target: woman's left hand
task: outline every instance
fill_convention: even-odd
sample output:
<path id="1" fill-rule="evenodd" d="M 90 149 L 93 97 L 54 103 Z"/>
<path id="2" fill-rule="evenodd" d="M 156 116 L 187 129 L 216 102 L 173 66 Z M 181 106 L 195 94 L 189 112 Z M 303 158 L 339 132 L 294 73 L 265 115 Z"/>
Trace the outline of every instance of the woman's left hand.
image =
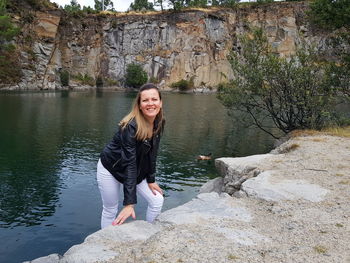
<path id="1" fill-rule="evenodd" d="M 148 185 L 153 194 L 156 195 L 156 192 L 158 192 L 162 195 L 163 195 L 163 191 L 162 190 L 157 183 L 148 183 Z"/>

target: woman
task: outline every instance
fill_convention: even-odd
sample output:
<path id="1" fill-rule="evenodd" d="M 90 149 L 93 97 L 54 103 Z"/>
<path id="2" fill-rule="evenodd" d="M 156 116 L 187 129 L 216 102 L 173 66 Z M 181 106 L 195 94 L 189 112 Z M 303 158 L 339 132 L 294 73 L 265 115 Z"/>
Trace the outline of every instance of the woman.
<path id="1" fill-rule="evenodd" d="M 123 118 L 119 124 L 119 128 L 112 140 L 102 151 L 97 167 L 97 180 L 103 203 L 103 208 L 101 220 L 101 228 L 111 225 L 121 225 L 127 218 L 131 216 L 135 219 L 135 215 L 134 206 L 137 202 L 136 192 L 144 197 L 148 203 L 146 218 L 147 222 L 153 222 L 160 213 L 163 203 L 163 193 L 161 189 L 155 181 L 155 170 L 157 153 L 161 134 L 163 130 L 165 120 L 163 116 L 161 95 L 157 87 L 153 84 L 148 83 L 143 85 L 140 89 L 135 100 L 131 112 Z M 120 189 L 123 184 L 124 197 L 123 208 L 115 220 L 115 217 L 118 211 L 118 205 Z"/>

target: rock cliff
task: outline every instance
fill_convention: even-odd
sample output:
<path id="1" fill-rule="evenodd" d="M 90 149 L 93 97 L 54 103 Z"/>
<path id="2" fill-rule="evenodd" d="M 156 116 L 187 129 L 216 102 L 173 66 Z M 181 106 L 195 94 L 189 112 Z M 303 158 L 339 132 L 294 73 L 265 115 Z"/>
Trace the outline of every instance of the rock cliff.
<path id="1" fill-rule="evenodd" d="M 122 85 L 127 65 L 133 62 L 140 63 L 149 76 L 157 79 L 162 87 L 168 87 L 171 83 L 184 79 L 188 80 L 193 79 L 195 87 L 215 87 L 221 82 L 232 77 L 231 68 L 226 56 L 232 51 L 240 48 L 237 36 L 246 31 L 248 25 L 259 26 L 263 27 L 273 47 L 284 57 L 294 53 L 296 49 L 303 41 L 314 44 L 321 49 L 326 49 L 327 36 L 322 33 L 312 31 L 305 18 L 307 4 L 303 2 L 277 2 L 272 4 L 262 5 L 244 5 L 236 9 L 218 9 L 188 10 L 181 12 L 171 12 L 143 14 L 116 14 L 90 15 L 83 17 L 75 18 L 58 11 L 38 12 L 33 13 L 33 19 L 23 27 L 23 31 L 29 32 L 32 36 L 30 48 L 22 46 L 21 59 L 24 65 L 22 81 L 18 84 L 5 87 L 15 89 L 61 89 L 60 72 L 68 71 L 72 76 L 77 75 L 87 76 L 95 81 L 99 78 L 104 80 L 105 84 L 118 82 Z"/>

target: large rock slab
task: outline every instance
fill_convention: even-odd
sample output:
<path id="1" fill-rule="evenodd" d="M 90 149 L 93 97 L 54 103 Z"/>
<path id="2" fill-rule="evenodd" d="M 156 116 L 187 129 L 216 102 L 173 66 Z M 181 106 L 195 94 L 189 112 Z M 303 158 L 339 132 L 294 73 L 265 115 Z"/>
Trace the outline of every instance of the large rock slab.
<path id="1" fill-rule="evenodd" d="M 311 184 L 305 180 L 278 180 L 273 181 L 273 175 L 277 171 L 266 171 L 253 178 L 252 178 L 244 182 L 242 185 L 241 191 L 245 192 L 249 197 L 254 197 L 270 201 L 292 200 L 303 199 L 313 202 L 318 202 L 323 201 L 325 197 L 329 190 L 323 188 L 315 184 Z"/>

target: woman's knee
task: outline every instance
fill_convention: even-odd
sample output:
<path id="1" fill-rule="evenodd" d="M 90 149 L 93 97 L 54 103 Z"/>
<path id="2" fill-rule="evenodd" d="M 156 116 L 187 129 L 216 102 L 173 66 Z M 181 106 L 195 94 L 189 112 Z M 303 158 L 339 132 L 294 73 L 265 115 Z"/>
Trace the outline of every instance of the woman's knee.
<path id="1" fill-rule="evenodd" d="M 157 207 L 158 208 L 163 206 L 164 199 L 163 195 L 162 195 L 158 193 L 156 194 L 158 195 L 153 195 L 152 199 L 150 201 L 149 206 L 153 207 Z"/>

